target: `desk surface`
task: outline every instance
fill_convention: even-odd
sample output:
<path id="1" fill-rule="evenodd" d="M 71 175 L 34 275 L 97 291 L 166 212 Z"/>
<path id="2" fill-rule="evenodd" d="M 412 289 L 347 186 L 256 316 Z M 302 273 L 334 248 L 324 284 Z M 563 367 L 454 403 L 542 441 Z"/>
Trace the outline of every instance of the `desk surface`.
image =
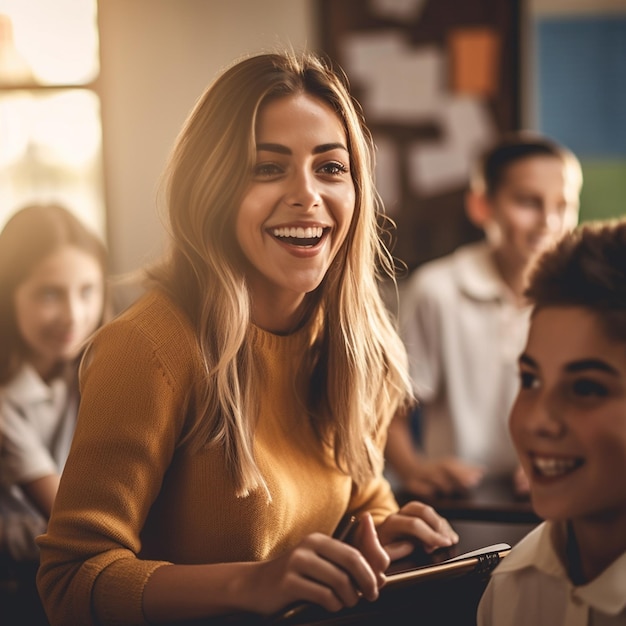
<path id="1" fill-rule="evenodd" d="M 529 498 L 521 498 L 515 494 L 510 480 L 502 478 L 488 478 L 475 488 L 463 494 L 433 499 L 429 503 L 442 515 L 451 520 L 473 520 L 489 522 L 500 522 L 520 524 L 535 524 L 542 520 L 534 513 Z M 401 504 L 416 498 L 410 494 L 400 490 L 395 495 Z"/>

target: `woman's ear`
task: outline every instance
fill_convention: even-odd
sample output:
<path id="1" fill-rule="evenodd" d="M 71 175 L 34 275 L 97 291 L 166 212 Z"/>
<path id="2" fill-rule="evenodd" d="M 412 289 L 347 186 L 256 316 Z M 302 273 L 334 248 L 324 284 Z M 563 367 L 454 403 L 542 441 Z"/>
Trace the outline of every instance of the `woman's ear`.
<path id="1" fill-rule="evenodd" d="M 466 215 L 473 224 L 479 228 L 484 229 L 486 223 L 491 216 L 491 211 L 489 202 L 484 193 L 470 190 L 466 193 L 465 200 L 465 207 Z"/>

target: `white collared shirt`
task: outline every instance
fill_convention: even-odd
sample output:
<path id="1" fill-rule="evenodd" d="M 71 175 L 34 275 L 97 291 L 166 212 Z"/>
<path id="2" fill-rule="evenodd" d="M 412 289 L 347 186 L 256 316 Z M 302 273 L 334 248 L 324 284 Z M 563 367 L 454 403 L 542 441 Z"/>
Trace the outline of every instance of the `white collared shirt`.
<path id="1" fill-rule="evenodd" d="M 46 384 L 31 365 L 24 365 L 20 371 L 0 392 L 0 452 L 2 459 L 0 466 L 0 485 L 7 487 L 13 484 L 29 482 L 50 474 L 59 474 L 63 468 L 70 446 L 74 428 L 77 405 L 76 400 L 68 391 L 67 383 L 61 378 L 53 380 L 50 385 Z"/>
<path id="2" fill-rule="evenodd" d="M 554 546 L 552 537 L 559 534 L 553 522 L 544 522 L 522 539 L 496 568 L 479 604 L 477 618 L 478 626 L 626 626 L 626 553 L 623 554 L 597 577 L 584 585 L 576 586 L 571 582 Z M 564 544 L 565 532 L 560 532 L 561 537 Z"/>
<path id="3" fill-rule="evenodd" d="M 484 465 L 493 474 L 513 473 L 518 463 L 509 435 L 507 425 L 508 415 L 519 386 L 517 360 L 526 340 L 530 311 L 528 307 L 520 308 L 497 272 L 490 249 L 484 241 L 460 247 L 452 254 L 426 264 L 415 271 L 401 291 L 400 316 L 402 334 L 409 357 L 410 370 L 415 392 L 422 403 L 424 416 L 423 449 L 428 457 L 457 456 L 468 462 Z"/>

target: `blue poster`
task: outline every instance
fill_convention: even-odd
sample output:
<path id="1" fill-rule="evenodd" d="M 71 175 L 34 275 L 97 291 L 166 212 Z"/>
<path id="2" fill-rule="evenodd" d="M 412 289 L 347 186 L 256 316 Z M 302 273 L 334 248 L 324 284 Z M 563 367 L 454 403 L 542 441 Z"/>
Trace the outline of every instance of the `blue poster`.
<path id="1" fill-rule="evenodd" d="M 538 100 L 537 104 L 539 130 L 570 147 L 580 158 L 626 158 L 626 14 L 614 15 L 540 18 L 536 23 L 537 61 L 536 71 Z"/>

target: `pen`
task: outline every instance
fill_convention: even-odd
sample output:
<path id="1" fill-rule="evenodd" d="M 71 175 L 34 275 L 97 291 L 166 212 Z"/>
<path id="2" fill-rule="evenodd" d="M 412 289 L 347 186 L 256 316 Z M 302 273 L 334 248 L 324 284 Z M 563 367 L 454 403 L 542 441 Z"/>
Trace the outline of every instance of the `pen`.
<path id="1" fill-rule="evenodd" d="M 338 540 L 346 543 L 352 533 L 358 525 L 358 519 L 355 515 L 351 515 L 344 525 L 335 533 L 334 537 Z"/>
<path id="2" fill-rule="evenodd" d="M 346 543 L 358 525 L 358 519 L 355 515 L 351 515 L 344 524 L 340 524 L 332 537 Z M 272 620 L 272 623 L 277 623 L 295 617 L 301 613 L 306 609 L 312 606 L 310 603 L 302 602 L 285 610 L 279 617 Z"/>

